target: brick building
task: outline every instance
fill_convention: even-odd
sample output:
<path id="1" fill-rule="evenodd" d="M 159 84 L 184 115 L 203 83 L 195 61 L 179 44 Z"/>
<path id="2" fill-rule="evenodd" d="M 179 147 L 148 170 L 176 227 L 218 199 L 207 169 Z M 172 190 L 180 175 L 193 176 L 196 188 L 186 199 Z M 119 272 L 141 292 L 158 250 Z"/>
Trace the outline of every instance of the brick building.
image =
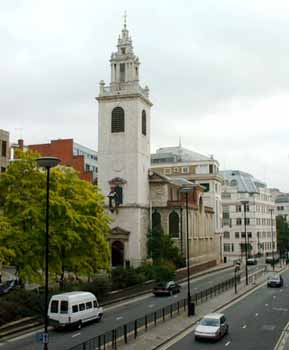
<path id="1" fill-rule="evenodd" d="M 96 179 L 95 172 L 97 172 L 97 167 L 91 166 L 91 165 L 88 159 L 93 160 L 96 164 L 97 156 L 97 152 L 86 147 L 82 146 L 82 150 L 84 147 L 88 152 L 81 154 L 75 154 L 75 150 L 79 149 L 78 144 L 74 143 L 73 139 L 59 139 L 57 140 L 53 140 L 49 143 L 45 144 L 39 144 L 29 145 L 24 148 L 38 152 L 43 156 L 52 156 L 57 157 L 61 160 L 61 164 L 64 165 L 73 167 L 79 174 L 81 179 L 92 182 Z M 22 148 L 23 146 L 23 140 L 22 142 Z"/>

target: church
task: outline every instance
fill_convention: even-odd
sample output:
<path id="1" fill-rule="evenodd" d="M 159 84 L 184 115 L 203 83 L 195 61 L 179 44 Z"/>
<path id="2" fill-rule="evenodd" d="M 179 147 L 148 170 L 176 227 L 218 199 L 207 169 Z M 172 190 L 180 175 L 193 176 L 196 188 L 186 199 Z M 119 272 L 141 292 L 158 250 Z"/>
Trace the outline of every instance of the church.
<path id="1" fill-rule="evenodd" d="M 110 238 L 112 266 L 139 266 L 147 260 L 147 235 L 150 230 L 161 230 L 166 234 L 170 234 L 184 255 L 189 247 L 191 264 L 208 263 L 212 265 L 218 263 L 220 249 L 214 227 L 215 213 L 213 208 L 205 205 L 203 201 L 204 187 L 180 176 L 176 177 L 167 176 L 156 171 L 151 166 L 151 151 L 150 146 L 151 124 L 151 109 L 153 105 L 150 96 L 149 88 L 140 86 L 140 60 L 134 53 L 132 42 L 125 20 L 123 28 L 117 42 L 117 51 L 112 54 L 110 59 L 111 73 L 111 80 L 108 86 L 101 80 L 97 100 L 99 105 L 98 116 L 98 185 L 106 199 L 106 206 L 111 218 L 111 231 Z"/>

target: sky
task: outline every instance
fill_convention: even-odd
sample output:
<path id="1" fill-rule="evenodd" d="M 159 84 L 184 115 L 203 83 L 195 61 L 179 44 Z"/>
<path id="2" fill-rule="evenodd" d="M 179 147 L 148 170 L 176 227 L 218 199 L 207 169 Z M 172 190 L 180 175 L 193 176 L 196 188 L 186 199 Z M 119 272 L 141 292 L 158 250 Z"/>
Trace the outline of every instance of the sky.
<path id="1" fill-rule="evenodd" d="M 221 169 L 239 169 L 250 173 L 271 186 L 289 193 L 289 43 L 289 1 L 249 0 L 236 1 L 228 0 L 204 0 L 196 2 L 189 0 L 148 0 L 140 2 L 133 0 L 60 0 L 10 0 L 0 2 L 0 128 L 10 132 L 10 141 L 14 142 L 19 138 L 23 138 L 26 144 L 45 143 L 57 138 L 70 138 L 90 148 L 97 149 L 97 123 L 98 105 L 94 98 L 98 94 L 99 80 L 110 83 L 110 54 L 116 50 L 117 38 L 123 26 L 123 13 L 127 11 L 127 25 L 133 40 L 134 50 L 140 59 L 140 84 L 149 86 L 153 106 L 151 114 L 151 152 L 160 147 L 177 146 L 181 137 L 182 146 L 205 155 L 212 155 L 219 161 Z"/>

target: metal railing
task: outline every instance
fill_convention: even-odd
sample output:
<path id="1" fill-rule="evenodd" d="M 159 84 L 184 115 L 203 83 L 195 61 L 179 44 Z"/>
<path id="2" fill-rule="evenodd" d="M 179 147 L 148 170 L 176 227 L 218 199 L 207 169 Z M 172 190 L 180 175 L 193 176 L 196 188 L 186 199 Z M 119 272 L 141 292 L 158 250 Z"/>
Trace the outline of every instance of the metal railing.
<path id="1" fill-rule="evenodd" d="M 147 331 L 151 327 L 155 327 L 160 323 L 172 318 L 176 315 L 180 314 L 181 311 L 187 309 L 187 297 L 178 301 L 154 311 L 127 323 L 121 325 L 102 334 L 96 336 L 82 343 L 72 347 L 68 350 L 107 350 L 109 349 L 116 350 L 119 342 L 127 344 L 129 338 L 136 338 L 141 331 Z M 235 285 L 235 278 L 231 278 L 192 295 L 192 301 L 195 305 L 199 305 L 210 299 L 234 287 Z M 240 284 L 241 278 L 240 273 L 236 278 L 236 282 Z"/>

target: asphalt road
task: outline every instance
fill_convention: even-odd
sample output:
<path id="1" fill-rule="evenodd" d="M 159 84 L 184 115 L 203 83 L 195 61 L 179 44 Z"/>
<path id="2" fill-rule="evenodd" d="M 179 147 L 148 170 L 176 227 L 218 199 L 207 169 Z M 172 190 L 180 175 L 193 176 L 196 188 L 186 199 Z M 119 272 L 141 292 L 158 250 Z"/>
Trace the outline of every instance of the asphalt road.
<path id="1" fill-rule="evenodd" d="M 112 329 L 142 316 L 186 297 L 187 290 L 186 283 L 183 283 L 181 293 L 167 297 L 157 297 L 150 295 L 145 297 L 135 298 L 131 303 L 123 303 L 118 306 L 104 310 L 104 317 L 102 321 L 98 323 L 94 323 L 83 327 L 81 330 L 73 331 L 66 330 L 58 331 L 53 330 L 49 332 L 49 350 L 65 350 L 71 347 Z M 191 285 L 191 294 L 205 289 L 234 276 L 233 268 L 203 276 L 192 280 Z M 41 348 L 36 339 L 36 335 L 31 335 L 3 344 L 0 343 L 0 350 L 10 350 L 14 349 L 29 350 L 38 350 Z M 260 268 L 260 266 L 250 266 L 250 272 Z"/>
<path id="2" fill-rule="evenodd" d="M 267 288 L 266 285 L 258 289 L 240 301 L 223 311 L 227 318 L 230 327 L 229 334 L 221 340 L 217 342 L 203 342 L 195 341 L 193 332 L 186 336 L 168 349 L 171 350 L 191 350 L 196 349 L 217 350 L 221 349 L 236 350 L 273 350 L 284 328 L 289 320 L 289 271 L 283 273 L 284 281 L 284 288 Z"/>

